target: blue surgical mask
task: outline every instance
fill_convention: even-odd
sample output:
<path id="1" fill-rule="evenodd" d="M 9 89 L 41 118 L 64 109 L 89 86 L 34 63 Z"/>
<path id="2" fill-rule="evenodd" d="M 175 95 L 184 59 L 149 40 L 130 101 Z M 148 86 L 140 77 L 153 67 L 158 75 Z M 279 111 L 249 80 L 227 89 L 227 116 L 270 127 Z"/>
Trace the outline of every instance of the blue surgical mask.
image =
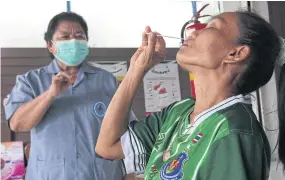
<path id="1" fill-rule="evenodd" d="M 89 53 L 89 49 L 86 40 L 80 40 L 73 39 L 69 40 L 65 40 L 53 42 L 54 44 L 55 42 L 56 50 L 56 54 L 53 55 L 57 58 L 57 59 L 63 63 L 68 66 L 76 66 L 80 64 L 84 61 L 86 57 Z"/>

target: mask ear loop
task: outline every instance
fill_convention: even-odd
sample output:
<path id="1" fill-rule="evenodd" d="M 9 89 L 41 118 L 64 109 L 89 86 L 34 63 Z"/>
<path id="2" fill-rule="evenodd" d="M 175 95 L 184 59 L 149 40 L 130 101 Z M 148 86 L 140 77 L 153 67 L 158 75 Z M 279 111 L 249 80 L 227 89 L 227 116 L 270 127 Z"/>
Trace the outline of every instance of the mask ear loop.
<path id="1" fill-rule="evenodd" d="M 51 40 L 49 41 L 53 44 L 51 45 L 55 45 L 57 43 L 55 41 Z M 59 59 L 58 58 L 56 55 L 57 54 L 55 54 L 51 52 L 50 52 L 54 57 L 55 58 Z"/>
<path id="2" fill-rule="evenodd" d="M 280 37 L 280 40 L 281 48 L 279 56 L 276 62 L 281 68 L 285 62 L 285 39 L 284 39 Z"/>

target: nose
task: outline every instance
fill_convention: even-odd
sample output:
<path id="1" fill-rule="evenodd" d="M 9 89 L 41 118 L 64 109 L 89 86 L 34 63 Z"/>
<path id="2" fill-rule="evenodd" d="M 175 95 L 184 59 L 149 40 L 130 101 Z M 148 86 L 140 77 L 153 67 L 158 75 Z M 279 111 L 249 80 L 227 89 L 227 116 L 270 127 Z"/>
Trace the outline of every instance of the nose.
<path id="1" fill-rule="evenodd" d="M 193 39 L 195 39 L 196 38 L 198 34 L 198 30 L 195 30 L 191 29 L 193 30 L 188 30 L 188 32 L 186 32 L 186 40 Z"/>

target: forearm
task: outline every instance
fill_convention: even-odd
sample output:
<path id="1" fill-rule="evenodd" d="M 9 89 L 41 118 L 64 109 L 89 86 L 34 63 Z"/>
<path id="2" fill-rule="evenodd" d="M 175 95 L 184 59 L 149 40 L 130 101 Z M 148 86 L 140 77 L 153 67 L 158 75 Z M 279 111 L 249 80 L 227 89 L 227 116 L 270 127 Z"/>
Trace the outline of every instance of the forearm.
<path id="1" fill-rule="evenodd" d="M 120 137 L 123 135 L 127 128 L 129 111 L 133 100 L 140 85 L 143 79 L 144 72 L 138 70 L 130 69 L 114 95 L 103 120 L 100 132 L 96 146 L 96 152 L 102 156 L 106 153 L 108 153 L 108 150 L 113 151 L 119 150 L 118 143 L 120 141 Z M 116 154 L 115 152 L 109 154 Z M 112 156 L 111 159 L 115 159 Z"/>
<path id="2" fill-rule="evenodd" d="M 42 94 L 31 101 L 26 103 L 22 105 L 18 108 L 10 119 L 10 127 L 13 131 L 18 132 L 25 132 L 30 130 L 38 124 L 41 120 L 45 114 L 53 100 L 53 97 L 49 94 L 48 90 Z"/>

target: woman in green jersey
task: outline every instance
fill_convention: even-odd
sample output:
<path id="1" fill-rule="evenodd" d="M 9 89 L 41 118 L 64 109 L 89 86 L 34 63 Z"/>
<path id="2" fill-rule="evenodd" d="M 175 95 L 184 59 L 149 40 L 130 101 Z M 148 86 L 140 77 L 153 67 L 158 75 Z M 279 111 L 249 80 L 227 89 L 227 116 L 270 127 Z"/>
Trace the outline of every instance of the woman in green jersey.
<path id="1" fill-rule="evenodd" d="M 146 72 L 165 58 L 165 42 L 159 34 L 152 32 L 150 28 L 146 27 L 142 40 L 142 44 L 131 59 L 131 63 L 128 72 L 112 100 L 104 118 L 95 151 L 105 159 L 124 159 L 128 173 L 144 170 L 145 179 L 169 179 L 174 180 L 187 179 L 212 180 L 235 179 L 241 180 L 246 179 L 255 180 L 268 179 L 270 164 L 270 147 L 266 136 L 255 115 L 252 110 L 250 98 L 246 95 L 265 85 L 269 81 L 273 73 L 275 63 L 280 51 L 280 45 L 279 38 L 269 23 L 256 14 L 248 12 L 227 12 L 213 17 L 205 29 L 193 32 L 184 42 L 177 54 L 177 62 L 185 71 L 192 72 L 195 78 L 196 99 L 189 98 L 172 104 L 157 113 L 153 113 L 140 122 L 132 122 L 128 125 L 127 116 L 137 90 Z"/>

